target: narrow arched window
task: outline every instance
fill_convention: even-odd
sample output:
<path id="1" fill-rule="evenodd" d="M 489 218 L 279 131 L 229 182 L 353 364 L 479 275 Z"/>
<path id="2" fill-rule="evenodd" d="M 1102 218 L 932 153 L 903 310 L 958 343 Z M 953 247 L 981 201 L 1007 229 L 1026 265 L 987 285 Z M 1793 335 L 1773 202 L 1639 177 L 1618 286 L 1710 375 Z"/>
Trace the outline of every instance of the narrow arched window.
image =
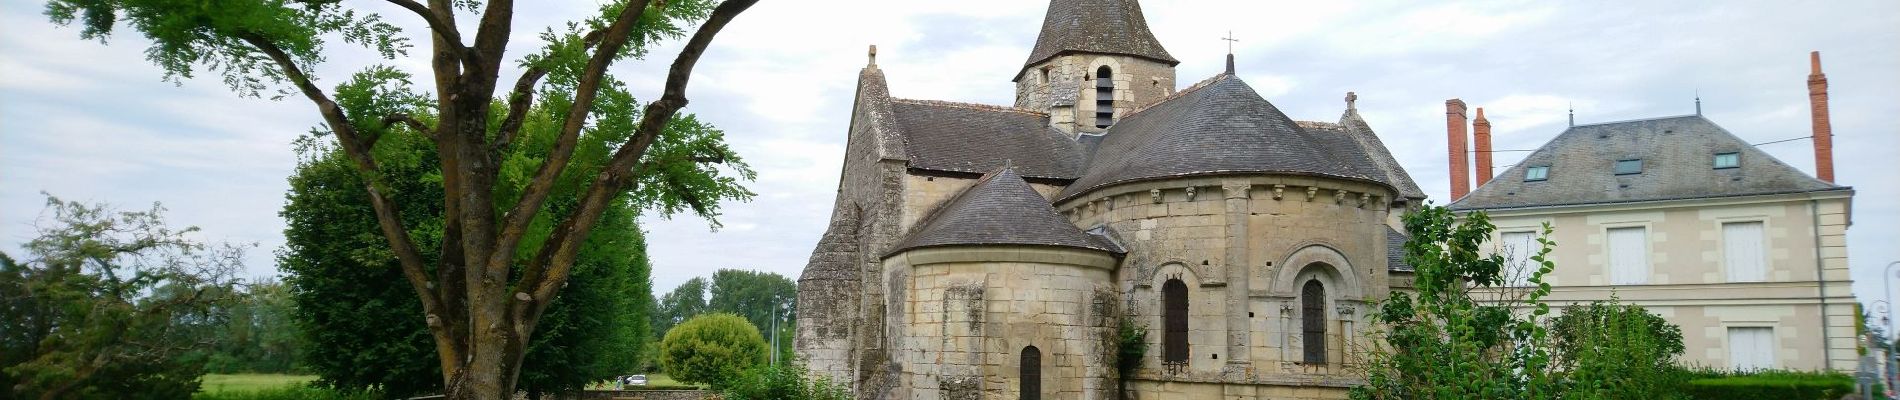
<path id="1" fill-rule="evenodd" d="M 1029 346 L 1022 349 L 1019 375 L 1020 385 L 1020 398 L 1024 400 L 1039 400 L 1041 392 L 1041 355 L 1039 349 L 1034 346 Z"/>
<path id="2" fill-rule="evenodd" d="M 1309 280 L 1304 286 L 1302 292 L 1302 316 L 1303 362 L 1310 364 L 1322 364 L 1327 362 L 1325 315 L 1325 290 L 1322 283 L 1317 280 Z"/>
<path id="3" fill-rule="evenodd" d="M 1112 124 L 1114 115 L 1114 86 L 1112 70 L 1107 66 L 1100 66 L 1096 72 L 1096 124 L 1098 128 L 1106 128 Z"/>
<path id="4" fill-rule="evenodd" d="M 1164 327 L 1163 342 L 1163 362 L 1168 363 L 1186 363 L 1189 357 L 1188 342 L 1188 296 L 1186 284 L 1178 279 L 1171 279 L 1163 284 L 1162 294 Z"/>

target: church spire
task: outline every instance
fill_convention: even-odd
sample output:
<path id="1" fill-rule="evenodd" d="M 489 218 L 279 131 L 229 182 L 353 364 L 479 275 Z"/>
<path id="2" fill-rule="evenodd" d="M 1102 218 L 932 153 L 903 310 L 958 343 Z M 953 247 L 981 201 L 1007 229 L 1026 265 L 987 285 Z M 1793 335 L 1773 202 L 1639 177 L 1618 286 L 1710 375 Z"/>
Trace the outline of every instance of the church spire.
<path id="1" fill-rule="evenodd" d="M 1159 62 L 1171 67 L 1179 63 L 1161 45 L 1149 29 L 1137 0 L 1051 0 L 1037 41 L 1022 71 L 1064 53 L 1077 52 L 1134 56 Z M 1017 79 L 1021 79 L 1023 74 L 1019 72 Z"/>

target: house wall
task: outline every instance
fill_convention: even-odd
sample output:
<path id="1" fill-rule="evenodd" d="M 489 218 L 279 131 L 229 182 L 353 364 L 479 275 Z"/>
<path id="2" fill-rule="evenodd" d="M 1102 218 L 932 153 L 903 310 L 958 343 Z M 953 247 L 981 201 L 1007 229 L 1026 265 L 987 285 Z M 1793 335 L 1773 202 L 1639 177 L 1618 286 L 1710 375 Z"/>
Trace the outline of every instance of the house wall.
<path id="1" fill-rule="evenodd" d="M 1546 280 L 1554 286 L 1550 299 L 1554 306 L 1608 299 L 1613 295 L 1627 303 L 1640 304 L 1683 328 L 1685 351 L 1681 363 L 1726 368 L 1731 366 L 1727 333 L 1729 327 L 1773 327 L 1777 368 L 1806 370 L 1829 369 L 1852 372 L 1856 367 L 1854 305 L 1844 243 L 1849 195 L 1831 194 L 1731 199 L 1691 202 L 1667 202 L 1541 210 L 1491 211 L 1491 216 L 1500 233 L 1538 230 L 1543 223 L 1551 224 L 1556 245 L 1549 258 L 1557 265 Z M 1722 223 L 1762 221 L 1767 267 L 1764 282 L 1728 282 L 1724 261 Z M 1606 230 L 1634 226 L 1646 228 L 1651 275 L 1645 285 L 1610 285 Z"/>

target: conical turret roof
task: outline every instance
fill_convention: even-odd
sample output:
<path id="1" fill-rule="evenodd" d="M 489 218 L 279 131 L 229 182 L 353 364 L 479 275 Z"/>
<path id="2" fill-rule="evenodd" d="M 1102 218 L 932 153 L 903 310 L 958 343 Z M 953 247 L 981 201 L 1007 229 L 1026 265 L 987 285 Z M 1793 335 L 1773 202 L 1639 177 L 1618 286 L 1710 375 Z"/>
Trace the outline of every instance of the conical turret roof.
<path id="1" fill-rule="evenodd" d="M 1064 53 L 1079 52 L 1128 55 L 1150 59 L 1172 66 L 1179 63 L 1161 45 L 1149 29 L 1138 2 L 1134 0 L 1051 0 L 1039 37 L 1025 65 L 1024 69 Z"/>
<path id="2" fill-rule="evenodd" d="M 1054 209 L 1050 202 L 1028 184 L 1013 168 L 1006 167 L 987 174 L 972 186 L 943 204 L 888 253 L 886 257 L 915 248 L 966 245 L 1019 245 L 1081 248 L 1109 252 L 1118 252 L 1111 244 L 1076 227 Z"/>

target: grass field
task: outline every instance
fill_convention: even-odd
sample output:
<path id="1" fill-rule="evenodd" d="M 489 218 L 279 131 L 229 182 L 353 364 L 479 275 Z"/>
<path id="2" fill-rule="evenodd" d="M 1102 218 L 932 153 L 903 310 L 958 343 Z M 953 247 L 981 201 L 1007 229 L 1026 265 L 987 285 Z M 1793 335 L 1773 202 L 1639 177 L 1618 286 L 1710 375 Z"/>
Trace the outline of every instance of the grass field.
<path id="1" fill-rule="evenodd" d="M 202 378 L 200 391 L 204 393 L 249 392 L 276 389 L 302 384 L 315 380 L 317 376 L 304 375 L 257 374 L 207 374 Z"/>

